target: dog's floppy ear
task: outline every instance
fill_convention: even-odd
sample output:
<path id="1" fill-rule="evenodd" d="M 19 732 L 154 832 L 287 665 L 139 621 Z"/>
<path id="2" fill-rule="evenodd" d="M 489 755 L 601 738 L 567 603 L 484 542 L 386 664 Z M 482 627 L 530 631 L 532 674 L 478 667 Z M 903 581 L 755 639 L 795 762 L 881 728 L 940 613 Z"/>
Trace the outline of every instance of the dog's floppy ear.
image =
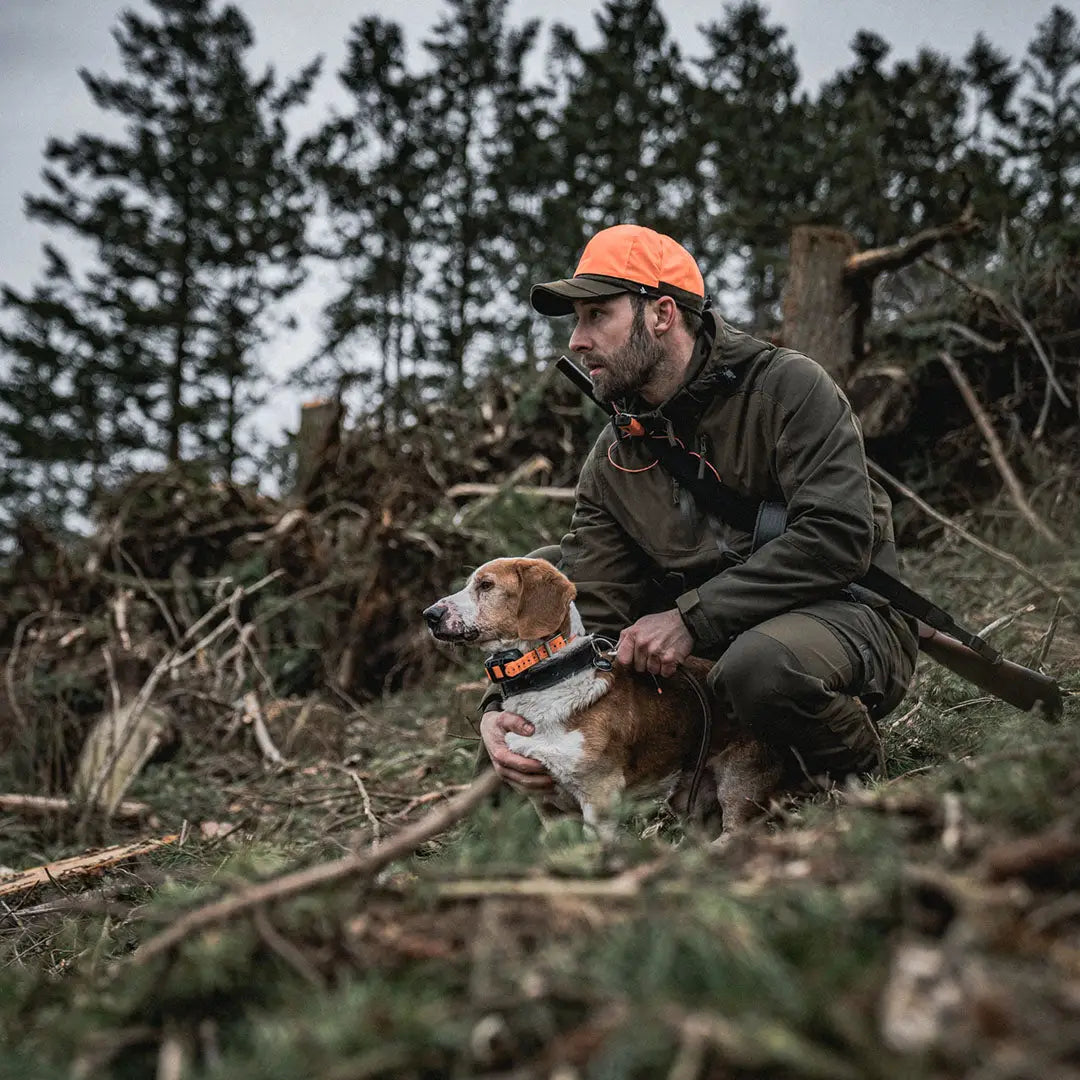
<path id="1" fill-rule="evenodd" d="M 565 576 L 549 563 L 543 560 L 524 560 L 517 565 L 520 582 L 520 596 L 517 620 L 519 634 L 523 640 L 527 640 L 552 636 L 559 630 L 568 616 L 570 604 L 576 594 L 576 588 Z"/>

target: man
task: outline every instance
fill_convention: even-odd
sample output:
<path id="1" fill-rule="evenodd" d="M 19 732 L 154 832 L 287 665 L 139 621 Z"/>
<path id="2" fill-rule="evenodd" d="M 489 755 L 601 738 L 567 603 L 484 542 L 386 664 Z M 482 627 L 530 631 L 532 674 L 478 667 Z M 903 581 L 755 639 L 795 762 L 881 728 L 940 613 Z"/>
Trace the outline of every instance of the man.
<path id="1" fill-rule="evenodd" d="M 845 396 L 819 364 L 800 354 L 764 343 L 730 327 L 708 309 L 702 277 L 693 257 L 672 238 L 633 224 L 601 230 L 586 246 L 573 278 L 533 286 L 531 304 L 544 317 L 576 317 L 569 346 L 588 370 L 596 397 L 640 418 L 648 432 L 671 435 L 738 494 L 786 506 L 786 520 L 770 539 L 741 532 L 690 497 L 650 450 L 650 438 L 619 438 L 611 426 L 600 435 L 581 470 L 571 526 L 561 545 L 561 568 L 577 585 L 579 610 L 587 631 L 616 638 L 619 662 L 665 677 L 689 654 L 716 659 L 708 680 L 718 702 L 810 776 L 868 772 L 883 763 L 877 721 L 900 702 L 913 673 L 918 647 L 912 621 L 867 589 L 849 588 L 873 563 L 889 573 L 897 572 L 890 501 L 867 473 L 861 434 Z M 508 749 L 505 733 L 530 734 L 529 724 L 491 701 L 481 723 L 481 738 L 499 776 L 518 789 L 539 793 L 553 784 L 541 765 Z"/>

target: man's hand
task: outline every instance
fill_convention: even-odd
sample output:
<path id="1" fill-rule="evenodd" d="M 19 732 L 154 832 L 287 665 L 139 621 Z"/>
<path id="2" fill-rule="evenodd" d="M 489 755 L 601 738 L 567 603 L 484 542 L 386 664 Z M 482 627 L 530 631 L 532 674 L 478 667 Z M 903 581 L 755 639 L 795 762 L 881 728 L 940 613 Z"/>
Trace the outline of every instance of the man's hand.
<path id="1" fill-rule="evenodd" d="M 525 736 L 533 735 L 533 725 L 514 713 L 504 712 L 486 712 L 481 720 L 480 729 L 481 737 L 495 771 L 506 783 L 525 793 L 535 793 L 550 790 L 555 783 L 542 764 L 533 759 L 516 753 L 509 749 L 506 743 L 506 733 L 512 732 Z"/>
<path id="2" fill-rule="evenodd" d="M 622 631 L 617 648 L 617 657 L 619 662 L 640 672 L 667 677 L 674 674 L 678 665 L 690 655 L 694 640 L 677 608 L 661 613 L 646 615 Z"/>

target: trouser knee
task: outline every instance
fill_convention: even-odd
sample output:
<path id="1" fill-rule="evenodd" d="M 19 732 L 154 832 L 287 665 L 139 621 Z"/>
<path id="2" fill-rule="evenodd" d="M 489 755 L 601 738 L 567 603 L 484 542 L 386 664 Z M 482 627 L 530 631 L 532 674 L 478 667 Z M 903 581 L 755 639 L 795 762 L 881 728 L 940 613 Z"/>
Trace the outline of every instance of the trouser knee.
<path id="1" fill-rule="evenodd" d="M 781 640 L 749 630 L 736 639 L 710 672 L 709 683 L 720 704 L 742 726 L 757 738 L 778 748 L 794 750 L 802 771 L 836 776 L 871 770 L 881 764 L 881 740 L 862 702 L 850 693 L 842 669 L 834 670 L 828 678 L 821 672 L 807 672 L 795 655 Z"/>
<path id="2" fill-rule="evenodd" d="M 796 664 L 793 656 L 783 643 L 765 634 L 747 630 L 735 640 L 711 670 L 708 681 L 714 693 L 738 721 L 760 735 L 785 737 L 795 714 L 812 715 L 827 707 L 829 697 L 820 680 L 812 678 Z"/>

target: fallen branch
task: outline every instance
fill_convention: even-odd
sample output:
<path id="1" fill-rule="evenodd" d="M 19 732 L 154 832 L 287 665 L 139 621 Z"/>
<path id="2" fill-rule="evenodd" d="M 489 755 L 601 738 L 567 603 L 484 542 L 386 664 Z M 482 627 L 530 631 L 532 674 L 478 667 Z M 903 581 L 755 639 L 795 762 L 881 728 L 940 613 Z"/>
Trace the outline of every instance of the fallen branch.
<path id="1" fill-rule="evenodd" d="M 529 497 L 544 498 L 562 502 L 574 502 L 575 492 L 573 488 L 559 487 L 520 486 L 507 488 L 501 484 L 478 483 L 458 483 L 447 490 L 447 498 L 493 497 L 503 494 L 513 494 Z"/>
<path id="2" fill-rule="evenodd" d="M 172 834 L 161 838 L 146 840 L 123 845 L 116 845 L 97 851 L 78 855 L 26 870 L 6 880 L 0 881 L 0 897 L 27 891 L 39 885 L 50 883 L 57 884 L 67 879 L 89 875 L 173 843 L 178 839 L 178 834 Z"/>
<path id="3" fill-rule="evenodd" d="M 133 957 L 134 964 L 143 965 L 156 956 L 173 948 L 189 936 L 206 928 L 232 919 L 261 905 L 290 897 L 353 877 L 367 876 L 375 873 L 395 860 L 411 853 L 424 842 L 438 835 L 465 817 L 498 788 L 500 781 L 494 772 L 489 771 L 476 780 L 462 793 L 389 839 L 380 847 L 361 854 L 351 854 L 336 860 L 300 870 L 269 881 L 257 884 L 189 912 L 140 947 Z"/>
<path id="4" fill-rule="evenodd" d="M 1001 443 L 985 411 L 982 407 L 973 388 L 957 362 L 949 352 L 943 350 L 938 356 L 960 393 L 983 437 L 995 466 L 1014 504 L 1039 535 L 1059 549 L 1063 542 L 1036 513 L 1030 504 L 1019 480 L 1007 460 Z"/>
<path id="5" fill-rule="evenodd" d="M 574 881 L 566 878 L 551 877 L 495 880 L 488 879 L 449 881 L 436 886 L 436 895 L 443 899 L 481 899 L 509 897 L 524 898 L 632 899 L 639 896 L 644 883 L 671 861 L 664 857 L 631 868 L 612 878 Z"/>
<path id="6" fill-rule="evenodd" d="M 910 488 L 883 468 L 868 460 L 867 465 L 871 474 L 887 483 L 929 517 L 941 524 L 984 553 L 1008 566 L 1052 597 L 1059 601 L 1074 619 L 1078 615 L 1061 590 L 1050 584 L 1014 556 L 988 543 L 966 529 L 958 523 L 935 509 Z"/>
<path id="7" fill-rule="evenodd" d="M 0 794 L 0 811 L 31 816 L 38 816 L 62 813 L 78 813 L 82 808 L 81 803 L 67 798 L 16 794 Z M 116 807 L 113 816 L 120 819 L 138 819 L 151 813 L 151 807 L 144 803 L 125 799 Z"/>

